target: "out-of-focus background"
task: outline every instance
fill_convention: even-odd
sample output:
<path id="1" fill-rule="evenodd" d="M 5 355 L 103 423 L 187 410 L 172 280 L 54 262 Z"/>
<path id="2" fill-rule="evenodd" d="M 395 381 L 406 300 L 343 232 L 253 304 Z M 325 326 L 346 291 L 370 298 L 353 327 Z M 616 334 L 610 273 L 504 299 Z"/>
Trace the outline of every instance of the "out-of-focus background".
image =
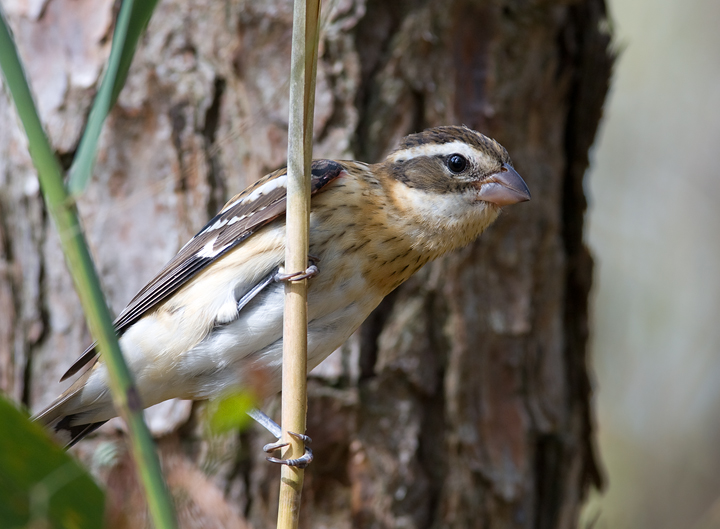
<path id="1" fill-rule="evenodd" d="M 590 200 L 587 238 L 596 259 L 592 338 L 600 448 L 609 483 L 606 494 L 595 497 L 584 511 L 585 523 L 600 529 L 648 528 L 701 529 L 720 526 L 720 3 L 716 0 L 610 0 L 620 54 L 586 186 Z"/>

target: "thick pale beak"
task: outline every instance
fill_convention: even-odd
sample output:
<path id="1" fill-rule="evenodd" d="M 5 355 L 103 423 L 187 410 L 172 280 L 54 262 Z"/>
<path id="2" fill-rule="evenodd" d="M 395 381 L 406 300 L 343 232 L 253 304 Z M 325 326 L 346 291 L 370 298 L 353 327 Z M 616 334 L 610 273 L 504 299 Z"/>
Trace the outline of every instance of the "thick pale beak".
<path id="1" fill-rule="evenodd" d="M 479 192 L 479 197 L 481 200 L 495 204 L 499 206 L 504 206 L 530 200 L 531 196 L 526 184 L 520 175 L 509 165 L 503 164 L 501 170 L 487 178 L 482 182 Z"/>

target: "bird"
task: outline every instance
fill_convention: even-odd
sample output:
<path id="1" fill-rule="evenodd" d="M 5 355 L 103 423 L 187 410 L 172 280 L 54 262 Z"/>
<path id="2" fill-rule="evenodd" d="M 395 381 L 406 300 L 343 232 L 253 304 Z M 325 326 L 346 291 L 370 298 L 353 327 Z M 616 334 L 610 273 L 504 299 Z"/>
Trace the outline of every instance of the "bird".
<path id="1" fill-rule="evenodd" d="M 262 370 L 262 393 L 267 396 L 281 391 L 284 281 L 309 278 L 307 297 L 308 323 L 308 372 L 343 344 L 388 294 L 433 259 L 471 243 L 495 220 L 503 207 L 531 199 L 527 185 L 514 168 L 507 150 L 496 141 L 465 126 L 440 126 L 406 136 L 384 160 L 374 165 L 356 161 L 316 160 L 311 163 L 311 196 L 309 253 L 312 265 L 302 274 L 284 274 L 287 169 L 280 169 L 260 179 L 233 198 L 202 228 L 130 302 L 114 322 L 122 353 L 134 378 L 144 408 L 174 398 L 197 400 L 212 399 L 235 387 L 252 384 L 251 376 Z M 61 381 L 81 373 L 75 383 L 33 419 L 49 427 L 68 448 L 117 414 L 110 395 L 107 368 L 94 344 L 68 369 Z M 257 409 L 249 414 L 279 437 L 279 427 Z"/>

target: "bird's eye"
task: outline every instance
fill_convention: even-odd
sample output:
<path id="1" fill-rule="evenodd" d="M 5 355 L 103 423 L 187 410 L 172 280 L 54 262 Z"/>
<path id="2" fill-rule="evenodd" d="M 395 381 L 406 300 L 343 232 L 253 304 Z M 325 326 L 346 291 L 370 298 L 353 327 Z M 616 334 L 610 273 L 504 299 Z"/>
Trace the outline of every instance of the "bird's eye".
<path id="1" fill-rule="evenodd" d="M 454 173 L 461 173 L 467 166 L 467 159 L 461 155 L 457 154 L 452 154 L 447 160 L 446 164 L 449 169 Z"/>

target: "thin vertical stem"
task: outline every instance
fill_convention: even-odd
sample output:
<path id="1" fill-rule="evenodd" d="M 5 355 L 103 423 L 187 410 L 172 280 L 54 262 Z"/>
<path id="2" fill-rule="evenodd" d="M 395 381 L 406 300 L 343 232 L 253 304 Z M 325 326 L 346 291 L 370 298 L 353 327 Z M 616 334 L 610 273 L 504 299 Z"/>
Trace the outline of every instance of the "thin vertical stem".
<path id="1" fill-rule="evenodd" d="M 318 0 L 296 0 L 294 8 L 291 67 L 288 151 L 287 223 L 285 269 L 287 273 L 302 271 L 307 268 L 307 256 L 309 245 L 310 167 L 312 156 L 312 137 L 320 4 Z M 304 434 L 306 425 L 307 333 L 307 280 L 287 283 L 285 289 L 285 310 L 283 335 L 282 412 L 283 438 L 289 445 L 282 454 L 282 458 L 299 458 L 304 452 L 303 443 L 287 434 L 288 431 Z M 282 467 L 277 528 L 289 529 L 298 527 L 300 502 L 304 475 L 303 469 L 286 466 Z"/>

